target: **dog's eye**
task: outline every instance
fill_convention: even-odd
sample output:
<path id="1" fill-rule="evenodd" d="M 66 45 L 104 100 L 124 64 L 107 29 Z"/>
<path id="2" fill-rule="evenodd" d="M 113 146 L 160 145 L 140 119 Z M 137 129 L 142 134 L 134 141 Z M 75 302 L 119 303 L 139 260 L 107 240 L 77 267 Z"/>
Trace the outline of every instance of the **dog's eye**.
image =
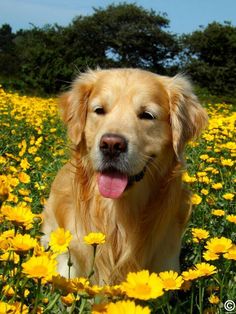
<path id="1" fill-rule="evenodd" d="M 155 115 L 152 113 L 148 111 L 145 111 L 141 113 L 137 116 L 141 119 L 148 120 L 152 120 L 156 119 Z"/>
<path id="2" fill-rule="evenodd" d="M 104 115 L 105 113 L 105 111 L 103 107 L 98 106 L 94 108 L 94 112 L 98 115 Z"/>

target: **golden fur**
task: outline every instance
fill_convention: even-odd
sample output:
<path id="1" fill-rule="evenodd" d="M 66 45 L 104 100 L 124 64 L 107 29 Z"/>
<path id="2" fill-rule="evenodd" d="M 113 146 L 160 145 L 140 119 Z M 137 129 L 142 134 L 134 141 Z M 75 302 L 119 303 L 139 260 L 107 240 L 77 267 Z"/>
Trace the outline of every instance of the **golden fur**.
<path id="1" fill-rule="evenodd" d="M 98 247 L 95 265 L 94 282 L 100 284 L 112 284 L 122 281 L 128 272 L 143 269 L 158 271 L 173 269 L 179 271 L 179 257 L 182 235 L 191 212 L 190 195 L 182 186 L 181 177 L 183 166 L 183 152 L 186 142 L 198 135 L 207 122 L 207 115 L 198 102 L 187 79 L 180 75 L 171 78 L 136 69 L 91 70 L 79 76 L 73 84 L 71 90 L 63 95 L 60 100 L 62 117 L 68 128 L 68 134 L 74 146 L 71 160 L 58 173 L 52 186 L 50 196 L 44 212 L 43 232 L 45 233 L 44 242 L 48 241 L 49 234 L 59 226 L 71 231 L 73 239 L 70 249 L 73 266 L 73 276 L 84 276 L 90 271 L 93 248 L 83 243 L 83 236 L 90 232 L 103 232 L 106 236 L 106 243 Z M 98 148 L 101 137 L 104 133 L 120 134 L 126 138 L 130 146 L 128 167 L 130 174 L 139 173 L 146 164 L 147 170 L 142 180 L 135 183 L 117 199 L 105 198 L 99 192 L 97 184 L 97 166 L 100 155 Z M 59 257 L 59 272 L 67 276 L 67 255 Z M 140 119 L 139 113 L 146 110 L 154 112 L 155 120 Z M 98 105 L 104 108 L 106 114 L 96 114 L 94 108 Z"/>

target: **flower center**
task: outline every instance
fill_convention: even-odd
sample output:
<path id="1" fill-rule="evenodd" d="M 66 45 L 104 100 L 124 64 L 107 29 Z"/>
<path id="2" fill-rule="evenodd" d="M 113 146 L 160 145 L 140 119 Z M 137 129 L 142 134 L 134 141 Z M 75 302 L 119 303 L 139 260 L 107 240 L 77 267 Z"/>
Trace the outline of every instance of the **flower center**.
<path id="1" fill-rule="evenodd" d="M 139 295 L 146 295 L 150 294 L 151 289 L 150 288 L 148 285 L 149 284 L 140 284 L 138 285 L 137 285 L 136 289 L 136 293 Z"/>
<path id="2" fill-rule="evenodd" d="M 57 242 L 58 245 L 64 245 L 65 243 L 66 242 L 64 237 L 58 237 Z"/>
<path id="3" fill-rule="evenodd" d="M 35 265 L 32 269 L 31 274 L 32 274 L 37 277 L 44 277 L 46 274 L 47 276 L 48 270 L 45 266 L 41 265 Z"/>
<path id="4" fill-rule="evenodd" d="M 222 244 L 217 244 L 214 249 L 215 252 L 224 252 L 225 250 L 225 246 Z"/>

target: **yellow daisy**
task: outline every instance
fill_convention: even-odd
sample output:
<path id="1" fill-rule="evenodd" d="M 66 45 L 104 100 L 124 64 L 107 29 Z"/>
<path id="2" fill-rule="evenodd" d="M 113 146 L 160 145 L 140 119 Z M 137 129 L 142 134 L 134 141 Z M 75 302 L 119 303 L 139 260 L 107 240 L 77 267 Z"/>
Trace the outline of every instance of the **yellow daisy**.
<path id="1" fill-rule="evenodd" d="M 202 199 L 199 195 L 195 194 L 193 194 L 191 198 L 191 201 L 193 205 L 199 205 L 201 203 Z"/>
<path id="2" fill-rule="evenodd" d="M 57 265 L 57 261 L 51 257 L 51 258 L 48 257 L 44 255 L 43 256 L 39 256 L 35 257 L 36 256 L 31 257 L 28 261 L 22 264 L 22 268 L 23 268 L 22 272 L 27 276 L 31 278 L 40 279 L 44 279 L 49 282 L 52 278 L 52 276 L 56 276 L 57 274 L 56 269 Z"/>
<path id="3" fill-rule="evenodd" d="M 17 206 L 13 207 L 8 205 L 2 206 L 2 213 L 5 217 L 8 220 L 17 225 L 22 225 L 26 227 L 32 224 L 34 220 L 35 216 L 32 212 L 30 208 L 22 204 L 18 204 Z"/>
<path id="4" fill-rule="evenodd" d="M 220 253 L 224 253 L 228 251 L 232 245 L 232 241 L 230 239 L 223 237 L 217 238 L 219 237 L 214 237 L 216 238 L 213 238 L 208 241 L 207 242 L 205 248 L 210 251 L 216 254 Z"/>
<path id="5" fill-rule="evenodd" d="M 192 228 L 191 232 L 192 231 L 193 238 L 199 241 L 200 240 L 201 240 L 205 239 L 209 237 L 209 232 L 206 230 L 199 228 Z"/>
<path id="6" fill-rule="evenodd" d="M 65 296 L 61 296 L 61 301 L 67 306 L 71 306 L 76 299 L 73 293 L 70 293 Z"/>
<path id="7" fill-rule="evenodd" d="M 212 183 L 212 188 L 216 190 L 222 189 L 223 186 L 222 183 L 214 183 L 213 185 Z"/>
<path id="8" fill-rule="evenodd" d="M 190 269 L 186 271 L 183 271 L 181 275 L 182 275 L 183 279 L 186 281 L 191 281 L 196 279 L 200 277 L 201 277 L 200 272 L 196 269 Z"/>
<path id="9" fill-rule="evenodd" d="M 227 200 L 233 200 L 234 196 L 235 195 L 231 193 L 227 193 L 223 195 L 223 198 Z"/>
<path id="10" fill-rule="evenodd" d="M 225 211 L 223 210 L 218 209 L 214 209 L 214 211 L 213 209 L 211 213 L 216 216 L 221 216 L 225 215 Z"/>
<path id="11" fill-rule="evenodd" d="M 232 260 L 236 260 L 236 245 L 233 245 L 228 251 L 228 252 L 223 255 L 224 257 L 224 258 Z"/>
<path id="12" fill-rule="evenodd" d="M 199 263 L 195 265 L 195 267 L 199 272 L 201 277 L 202 276 L 209 276 L 217 272 L 217 271 L 216 267 L 207 263 L 202 262 L 204 263 Z"/>
<path id="13" fill-rule="evenodd" d="M 211 304 L 218 304 L 220 301 L 219 297 L 213 294 L 208 298 L 208 299 Z"/>
<path id="14" fill-rule="evenodd" d="M 19 262 L 19 255 L 12 251 L 8 251 L 4 253 L 5 254 L 0 255 L 0 261 L 8 262 L 10 261 L 14 263 L 14 264 L 18 264 Z"/>
<path id="15" fill-rule="evenodd" d="M 92 232 L 90 233 L 84 237 L 84 242 L 89 245 L 95 245 L 104 244 L 105 242 L 105 236 L 104 234 L 99 232 L 95 233 L 96 232 Z"/>
<path id="16" fill-rule="evenodd" d="M 179 276 L 177 272 L 171 271 L 167 271 L 159 273 L 159 277 L 160 277 L 162 281 L 163 287 L 166 291 L 171 290 L 176 290 L 180 289 L 183 282 L 184 282 L 182 276 Z"/>
<path id="17" fill-rule="evenodd" d="M 226 220 L 228 220 L 228 221 L 236 224 L 236 215 L 231 214 L 233 215 L 228 215 L 226 216 Z"/>
<path id="18" fill-rule="evenodd" d="M 21 180 L 19 181 L 26 184 L 30 182 L 30 176 L 24 172 L 20 172 L 18 175 L 18 179 Z"/>
<path id="19" fill-rule="evenodd" d="M 17 234 L 11 241 L 11 249 L 18 253 L 27 251 L 37 246 L 37 240 L 33 238 L 28 234 L 23 235 L 21 234 Z"/>
<path id="20" fill-rule="evenodd" d="M 0 313 L 5 313 L 3 314 L 8 313 L 14 313 L 15 307 L 13 305 L 9 305 L 8 303 L 1 301 L 0 302 Z"/>
<path id="21" fill-rule="evenodd" d="M 154 299 L 162 295 L 163 295 L 163 285 L 162 280 L 156 275 L 158 274 L 153 273 L 150 275 L 148 270 L 143 270 L 136 273 L 130 272 L 127 276 L 127 280 L 121 285 L 128 297 L 144 300 Z"/>
<path id="22" fill-rule="evenodd" d="M 147 307 L 141 307 L 140 305 L 136 305 L 134 301 L 127 300 L 129 301 L 119 301 L 115 303 L 109 303 L 106 308 L 107 310 L 106 314 L 146 314 L 150 314 L 151 312 L 149 308 Z"/>
<path id="23" fill-rule="evenodd" d="M 49 245 L 51 247 L 52 251 L 59 254 L 65 252 L 69 246 L 70 243 L 72 239 L 72 235 L 71 235 L 70 231 L 66 231 L 62 228 L 58 228 L 50 234 L 50 238 Z"/>
<path id="24" fill-rule="evenodd" d="M 219 259 L 219 255 L 208 250 L 203 253 L 203 257 L 206 261 L 215 260 Z"/>

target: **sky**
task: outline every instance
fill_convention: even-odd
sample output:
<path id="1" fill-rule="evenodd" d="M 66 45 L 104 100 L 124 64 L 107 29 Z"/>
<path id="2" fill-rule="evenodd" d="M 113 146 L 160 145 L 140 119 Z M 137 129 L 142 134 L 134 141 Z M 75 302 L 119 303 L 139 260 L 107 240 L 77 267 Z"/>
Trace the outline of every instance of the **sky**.
<path id="1" fill-rule="evenodd" d="M 65 26 L 69 24 L 73 18 L 79 15 L 91 15 L 93 12 L 93 8 L 105 8 L 110 4 L 118 4 L 122 2 L 130 3 L 134 3 L 148 10 L 152 9 L 159 13 L 166 13 L 170 23 L 169 31 L 176 34 L 190 33 L 196 30 L 201 26 L 206 26 L 211 22 L 216 21 L 222 23 L 225 21 L 229 21 L 236 27 L 236 0 L 139 0 L 135 1 L 97 0 L 0 0 L 0 25 L 7 23 L 10 24 L 14 32 L 20 29 L 29 29 L 33 26 L 41 27 L 47 24 L 52 24 L 57 23 L 58 25 Z"/>

